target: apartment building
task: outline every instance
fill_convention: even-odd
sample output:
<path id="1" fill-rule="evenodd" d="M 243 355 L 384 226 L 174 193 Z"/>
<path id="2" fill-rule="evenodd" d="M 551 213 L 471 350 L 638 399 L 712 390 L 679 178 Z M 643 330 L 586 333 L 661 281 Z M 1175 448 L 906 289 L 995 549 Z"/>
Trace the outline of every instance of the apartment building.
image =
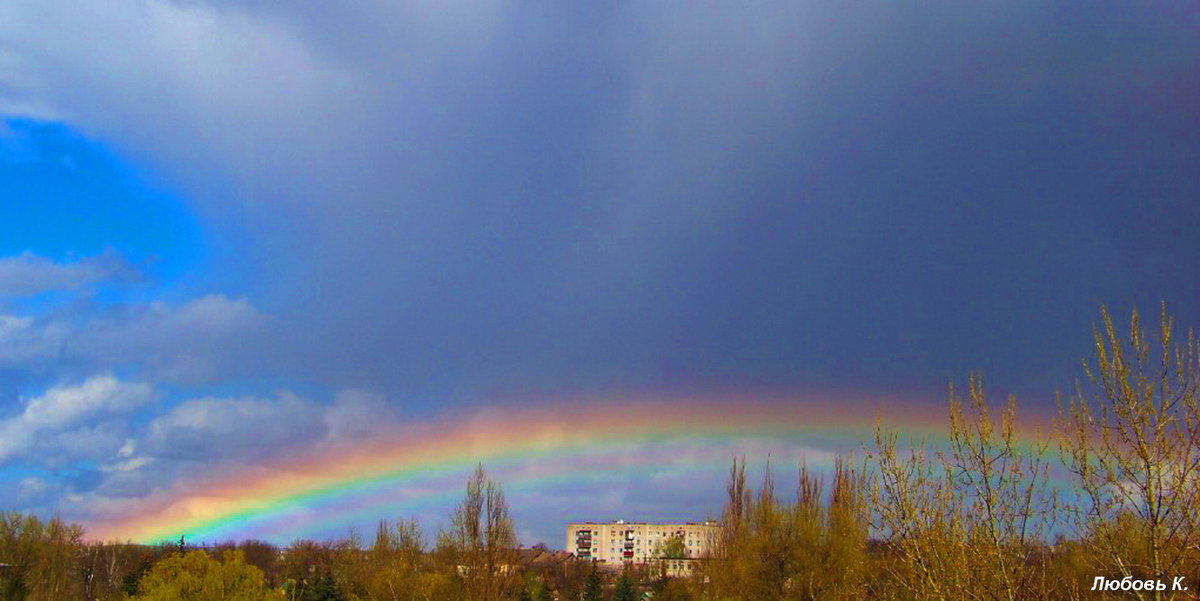
<path id="1" fill-rule="evenodd" d="M 575 554 L 576 558 L 618 565 L 625 563 L 648 563 L 661 557 L 662 549 L 671 539 L 676 538 L 681 542 L 685 558 L 700 559 L 710 555 L 720 531 L 720 526 L 716 522 L 659 524 L 619 520 L 605 523 L 589 522 L 567 524 L 566 530 L 566 549 Z"/>

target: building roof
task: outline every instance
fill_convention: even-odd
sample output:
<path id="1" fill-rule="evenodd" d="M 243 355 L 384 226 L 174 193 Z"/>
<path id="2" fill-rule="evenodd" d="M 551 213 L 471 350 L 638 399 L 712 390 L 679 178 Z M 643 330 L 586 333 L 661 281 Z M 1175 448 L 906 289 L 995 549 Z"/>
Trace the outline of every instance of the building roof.
<path id="1" fill-rule="evenodd" d="M 575 555 L 566 551 L 533 548 L 531 549 L 521 549 L 517 550 L 518 562 L 521 566 L 528 568 L 542 568 L 554 566 L 575 559 Z"/>

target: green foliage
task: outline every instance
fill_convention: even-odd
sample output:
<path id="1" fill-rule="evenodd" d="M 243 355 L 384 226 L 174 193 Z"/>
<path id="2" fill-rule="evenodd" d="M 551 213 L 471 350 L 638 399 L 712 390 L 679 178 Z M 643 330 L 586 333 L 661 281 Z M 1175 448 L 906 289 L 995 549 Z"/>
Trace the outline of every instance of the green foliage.
<path id="1" fill-rule="evenodd" d="M 338 583 L 331 575 L 326 574 L 317 578 L 314 584 L 306 590 L 300 601 L 347 601 L 347 596 Z"/>
<path id="2" fill-rule="evenodd" d="M 678 579 L 663 579 L 655 583 L 653 601 L 693 601 L 693 596 L 686 582 Z"/>
<path id="3" fill-rule="evenodd" d="M 682 535 L 677 534 L 668 538 L 660 543 L 655 553 L 656 557 L 667 559 L 683 559 L 688 557 L 688 553 L 684 539 Z"/>
<path id="4" fill-rule="evenodd" d="M 553 601 L 553 596 L 550 588 L 540 581 L 536 581 L 531 588 L 531 597 L 532 601 Z"/>
<path id="5" fill-rule="evenodd" d="M 243 554 L 238 551 L 228 553 L 223 562 L 215 560 L 204 551 L 196 550 L 180 555 L 172 555 L 160 561 L 139 581 L 137 601 L 264 601 L 284 598 L 279 593 L 268 589 L 265 585 L 261 570 L 245 563 Z"/>
<path id="6" fill-rule="evenodd" d="M 620 576 L 615 585 L 611 601 L 637 601 L 638 595 L 636 588 L 627 570 Z"/>
<path id="7" fill-rule="evenodd" d="M 582 601 L 602 601 L 603 597 L 603 582 L 599 571 L 593 567 L 587 578 L 582 595 Z"/>
<path id="8" fill-rule="evenodd" d="M 138 591 L 138 584 L 143 577 L 149 572 L 154 565 L 155 561 L 154 557 L 150 555 L 145 555 L 137 565 L 123 576 L 120 589 L 123 594 L 130 597 L 135 596 Z"/>

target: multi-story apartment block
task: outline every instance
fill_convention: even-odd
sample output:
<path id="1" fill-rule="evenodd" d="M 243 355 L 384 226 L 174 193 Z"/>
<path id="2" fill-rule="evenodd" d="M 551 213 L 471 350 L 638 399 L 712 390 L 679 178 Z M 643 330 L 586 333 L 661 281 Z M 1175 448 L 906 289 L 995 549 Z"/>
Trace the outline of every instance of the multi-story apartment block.
<path id="1" fill-rule="evenodd" d="M 673 539 L 679 539 L 685 558 L 700 559 L 708 557 L 713 549 L 721 528 L 714 520 L 701 523 L 658 524 L 620 521 L 606 523 L 585 522 L 569 524 L 566 529 L 566 549 L 575 554 L 576 558 L 618 565 L 625 563 L 646 563 L 662 558 L 662 549 Z"/>

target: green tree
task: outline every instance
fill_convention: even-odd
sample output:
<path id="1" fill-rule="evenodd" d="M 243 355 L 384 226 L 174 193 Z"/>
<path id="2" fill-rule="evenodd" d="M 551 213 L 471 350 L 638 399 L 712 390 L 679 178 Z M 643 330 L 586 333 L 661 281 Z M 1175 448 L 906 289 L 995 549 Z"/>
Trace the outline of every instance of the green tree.
<path id="1" fill-rule="evenodd" d="M 637 601 L 637 592 L 633 582 L 627 570 L 625 571 L 616 582 L 612 597 L 612 601 Z"/>
<path id="2" fill-rule="evenodd" d="M 582 595 L 582 601 L 602 601 L 603 597 L 603 584 L 601 576 L 598 570 L 594 566 L 588 575 Z"/>
<path id="3" fill-rule="evenodd" d="M 238 550 L 227 554 L 223 562 L 217 561 L 200 549 L 180 555 L 172 555 L 158 562 L 142 579 L 138 587 L 138 594 L 134 599 L 141 601 L 261 601 L 284 599 L 281 594 L 267 588 L 261 571 L 245 562 L 243 554 Z"/>
<path id="4" fill-rule="evenodd" d="M 549 587 L 543 582 L 539 580 L 534 583 L 530 590 L 532 601 L 553 601 L 553 596 Z"/>
<path id="5" fill-rule="evenodd" d="M 331 575 L 333 568 L 333 551 L 328 544 L 306 539 L 302 539 L 293 542 L 285 551 L 281 569 L 282 574 L 281 581 L 289 599 L 300 600 L 308 599 L 310 593 L 319 578 Z"/>
<path id="6" fill-rule="evenodd" d="M 156 556 L 149 554 L 145 554 L 141 559 L 132 569 L 125 573 L 122 579 L 120 590 L 126 597 L 132 597 L 136 595 L 138 591 L 138 584 L 141 580 L 153 567 L 156 560 Z"/>
<path id="7" fill-rule="evenodd" d="M 301 598 L 302 601 L 346 601 L 348 597 L 343 591 L 341 587 L 331 574 L 323 574 L 317 578 L 311 587 L 307 588 L 304 594 Z"/>
<path id="8" fill-rule="evenodd" d="M 682 534 L 677 534 L 667 538 L 658 544 L 654 554 L 656 558 L 667 559 L 682 559 L 687 558 L 689 554 Z"/>
<path id="9" fill-rule="evenodd" d="M 656 601 L 692 601 L 693 597 L 685 581 L 678 579 L 668 579 L 656 583 L 653 600 Z"/>

